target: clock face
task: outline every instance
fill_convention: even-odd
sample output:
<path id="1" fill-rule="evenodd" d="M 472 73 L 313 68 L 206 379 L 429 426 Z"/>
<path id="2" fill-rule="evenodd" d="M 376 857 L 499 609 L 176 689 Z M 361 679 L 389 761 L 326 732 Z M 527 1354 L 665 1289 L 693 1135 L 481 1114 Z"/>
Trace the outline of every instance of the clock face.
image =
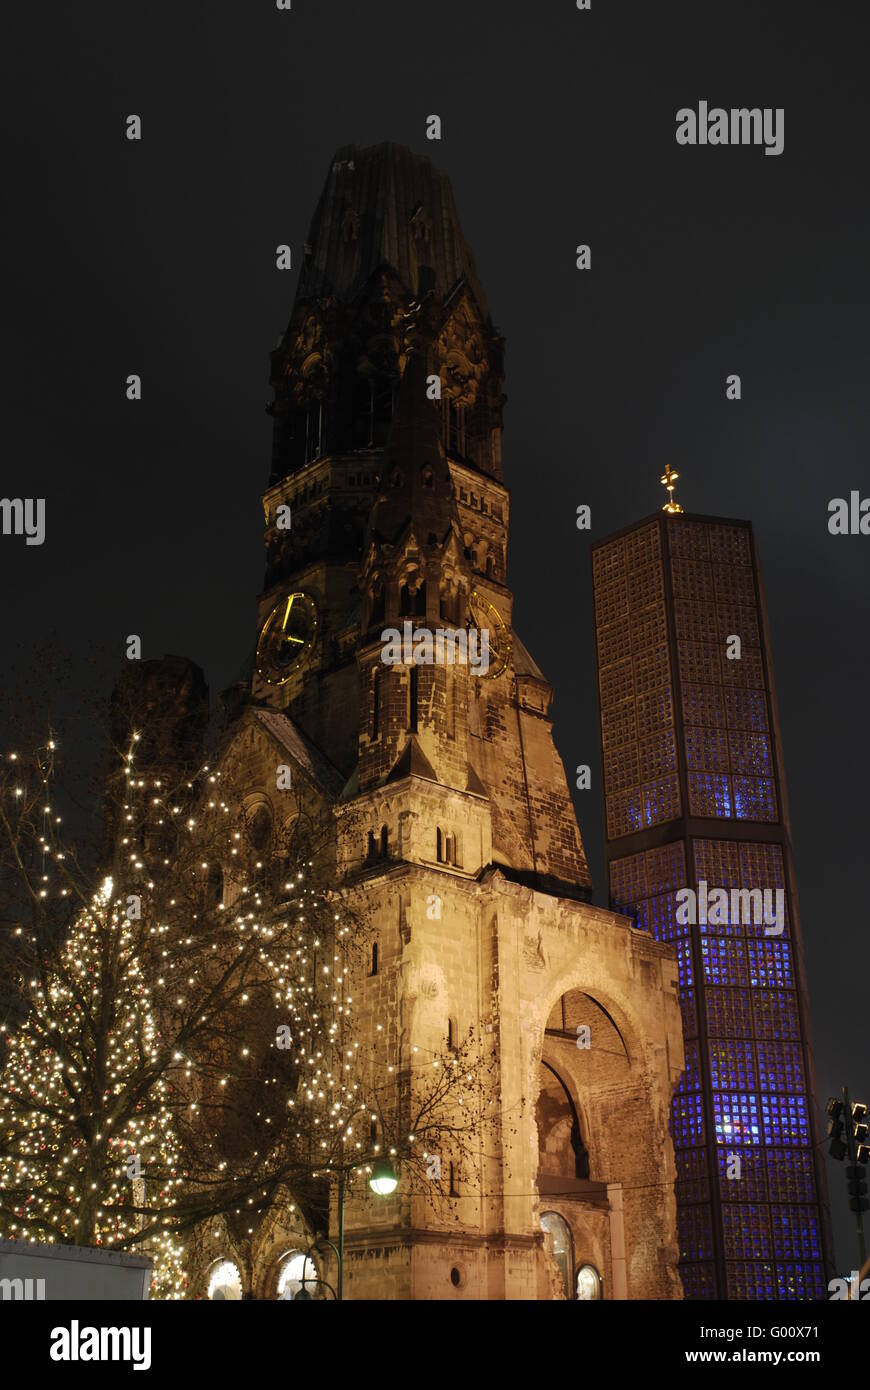
<path id="1" fill-rule="evenodd" d="M 256 655 L 256 668 L 259 675 L 271 685 L 283 685 L 301 668 L 314 646 L 317 632 L 317 609 L 313 598 L 304 591 L 286 592 L 267 616 L 261 628 Z"/>
<path id="2" fill-rule="evenodd" d="M 488 634 L 489 665 L 486 672 L 481 674 L 483 678 L 494 678 L 500 676 L 507 666 L 511 649 L 510 633 L 507 625 L 496 607 L 474 589 L 469 596 L 468 605 L 468 622 L 470 626 Z"/>

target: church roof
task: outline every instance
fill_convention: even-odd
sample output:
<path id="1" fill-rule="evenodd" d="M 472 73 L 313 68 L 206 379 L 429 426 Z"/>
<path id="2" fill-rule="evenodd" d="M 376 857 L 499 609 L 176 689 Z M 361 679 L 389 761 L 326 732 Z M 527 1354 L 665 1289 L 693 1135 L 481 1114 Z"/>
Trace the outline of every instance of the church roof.
<path id="1" fill-rule="evenodd" d="M 344 777 L 285 713 L 262 708 L 253 708 L 252 715 L 265 729 L 295 760 L 317 785 L 333 796 L 338 796 L 344 785 Z"/>
<path id="2" fill-rule="evenodd" d="M 445 299 L 463 278 L 471 287 L 485 321 L 488 317 L 488 307 L 470 249 L 462 233 L 449 179 L 424 156 L 391 142 L 369 147 L 350 145 L 337 149 L 311 225 L 297 296 L 301 299 L 332 296 L 344 301 L 353 300 L 380 266 L 389 264 L 412 292 L 417 288 L 419 265 L 432 266 L 435 278 L 433 287 L 438 298 Z"/>
<path id="3" fill-rule="evenodd" d="M 517 675 L 528 675 L 546 682 L 545 677 L 516 632 L 512 633 L 513 659 L 513 665 Z"/>

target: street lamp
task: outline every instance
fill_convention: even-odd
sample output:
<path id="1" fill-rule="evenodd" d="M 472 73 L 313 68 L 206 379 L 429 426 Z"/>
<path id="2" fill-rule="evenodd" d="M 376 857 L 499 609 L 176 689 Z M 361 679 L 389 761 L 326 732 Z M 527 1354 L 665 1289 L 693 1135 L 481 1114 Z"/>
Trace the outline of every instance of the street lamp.
<path id="1" fill-rule="evenodd" d="M 398 1179 L 392 1164 L 386 1158 L 379 1158 L 374 1162 L 371 1176 L 369 1180 L 369 1186 L 377 1195 L 386 1197 L 390 1195 L 397 1189 Z"/>
<path id="2" fill-rule="evenodd" d="M 302 1274 L 302 1286 L 294 1296 L 294 1301 L 309 1301 L 312 1297 L 305 1286 L 307 1282 L 315 1285 L 321 1284 L 327 1287 L 337 1301 L 341 1301 L 343 1294 L 344 1232 L 344 1212 L 346 1191 L 344 1173 L 343 1169 L 339 1176 L 339 1243 L 337 1248 L 327 1237 L 321 1237 L 312 1244 L 306 1258 L 321 1244 L 329 1246 L 335 1255 L 337 1263 L 337 1290 L 320 1277 L 306 1279 L 304 1263 Z M 382 1158 L 375 1160 L 368 1186 L 379 1196 L 390 1196 L 398 1187 L 398 1179 L 392 1164 L 387 1160 Z"/>

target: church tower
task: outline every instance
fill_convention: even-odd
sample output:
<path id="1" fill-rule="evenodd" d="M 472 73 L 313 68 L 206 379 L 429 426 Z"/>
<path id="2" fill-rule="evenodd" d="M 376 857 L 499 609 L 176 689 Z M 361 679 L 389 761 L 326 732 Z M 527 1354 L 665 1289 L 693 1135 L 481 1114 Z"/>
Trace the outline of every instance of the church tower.
<path id="1" fill-rule="evenodd" d="M 247 718 L 327 805 L 336 825 L 335 879 L 365 911 L 374 931 L 369 975 L 354 1002 L 355 1022 L 402 1077 L 471 1033 L 492 1067 L 494 1121 L 465 1171 L 442 1170 L 436 1202 L 406 1186 L 375 1206 L 362 1193 L 347 1200 L 344 1296 L 414 1298 L 678 1297 L 673 1151 L 667 1132 L 668 1107 L 683 1064 L 674 949 L 634 929 L 623 917 L 592 907 L 585 853 L 549 717 L 554 692 L 514 628 L 506 562 L 511 499 L 502 472 L 503 353 L 445 175 L 411 151 L 387 144 L 336 152 L 313 222 L 289 327 L 272 357 L 274 435 L 270 484 L 263 498 L 267 557 Z M 486 654 L 486 661 L 450 660 L 458 645 L 434 641 L 441 631 Z M 275 794 L 264 758 L 259 804 Z M 387 659 L 389 632 L 402 636 L 401 648 Z"/>

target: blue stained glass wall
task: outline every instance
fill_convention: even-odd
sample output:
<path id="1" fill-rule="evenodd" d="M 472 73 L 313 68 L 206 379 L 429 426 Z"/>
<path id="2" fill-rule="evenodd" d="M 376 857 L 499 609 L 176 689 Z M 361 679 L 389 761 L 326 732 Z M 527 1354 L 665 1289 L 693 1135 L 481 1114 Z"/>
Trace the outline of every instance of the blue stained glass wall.
<path id="1" fill-rule="evenodd" d="M 687 1298 L 796 1299 L 826 1298 L 822 1220 L 817 1189 L 785 858 L 787 841 L 780 815 L 763 637 L 748 526 L 679 516 L 648 523 L 593 550 L 611 907 L 630 916 L 636 926 L 676 948 L 687 1067 L 671 1104 L 682 1277 Z M 725 888 L 729 907 L 722 919 L 681 921 L 679 891 Z M 666 843 L 650 844 L 651 827 L 671 823 L 674 831 Z M 698 834 L 696 826 L 705 819 L 717 825 L 716 833 Z M 774 830 L 773 839 L 751 834 L 753 823 Z"/>

